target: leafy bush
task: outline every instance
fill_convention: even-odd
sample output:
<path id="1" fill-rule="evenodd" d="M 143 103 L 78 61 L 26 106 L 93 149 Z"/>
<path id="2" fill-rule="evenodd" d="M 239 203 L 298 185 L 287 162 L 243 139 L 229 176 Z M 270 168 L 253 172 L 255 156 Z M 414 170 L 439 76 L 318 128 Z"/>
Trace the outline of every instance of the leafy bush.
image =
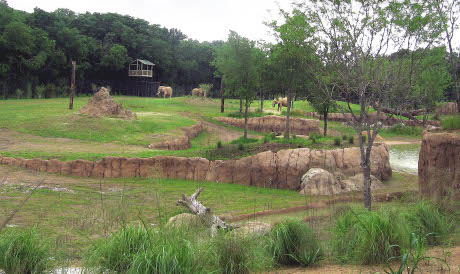
<path id="1" fill-rule="evenodd" d="M 352 136 L 350 136 L 348 140 L 349 145 L 350 144 L 354 144 L 354 137 Z"/>
<path id="2" fill-rule="evenodd" d="M 11 229 L 0 235 L 0 269 L 7 273 L 19 274 L 20 273 L 45 273 L 53 268 L 53 265 L 51 261 L 51 248 L 49 244 L 41 238 L 37 232 L 33 229 L 22 230 L 18 229 Z"/>
<path id="3" fill-rule="evenodd" d="M 419 127 L 411 126 L 407 126 L 401 123 L 397 124 L 396 124 L 389 128 L 390 129 L 383 130 L 384 133 L 388 133 L 394 135 L 402 135 L 417 136 L 421 136 L 423 129 Z"/>
<path id="4" fill-rule="evenodd" d="M 223 142 L 219 140 L 217 143 L 216 147 L 219 149 L 223 147 L 222 143 Z"/>
<path id="5" fill-rule="evenodd" d="M 304 266 L 312 265 L 323 258 L 323 252 L 313 231 L 303 220 L 292 219 L 290 220 L 286 220 L 279 223 L 274 227 L 270 234 L 270 249 L 277 264 L 284 265 L 289 265 L 296 264 Z"/>
<path id="6" fill-rule="evenodd" d="M 242 149 L 243 151 L 245 147 L 243 143 L 239 143 L 238 145 L 238 149 L 242 151 Z"/>
<path id="7" fill-rule="evenodd" d="M 345 133 L 342 137 L 342 140 L 346 141 L 348 138 L 348 137 Z"/>
<path id="8" fill-rule="evenodd" d="M 45 86 L 45 98 L 53 98 L 57 97 L 56 90 L 57 90 L 55 85 L 50 83 Z"/>
<path id="9" fill-rule="evenodd" d="M 35 97 L 39 99 L 44 98 L 45 98 L 45 94 L 46 88 L 44 85 L 38 85 L 40 86 L 36 86 L 35 91 Z"/>
<path id="10" fill-rule="evenodd" d="M 333 245 L 334 253 L 338 256 L 338 260 L 342 263 L 371 264 L 383 263 L 392 257 L 399 256 L 401 249 L 395 246 L 406 247 L 410 229 L 406 221 L 394 210 L 388 210 L 372 211 L 352 209 L 338 218 L 333 233 Z"/>
<path id="11" fill-rule="evenodd" d="M 24 94 L 24 91 L 20 89 L 16 89 L 15 94 L 16 94 L 16 98 L 19 99 L 23 98 Z"/>
<path id="12" fill-rule="evenodd" d="M 275 132 L 271 132 L 268 136 L 268 138 L 272 140 L 276 140 L 277 136 Z"/>
<path id="13" fill-rule="evenodd" d="M 446 118 L 442 121 L 442 125 L 443 129 L 448 129 L 452 130 L 456 129 L 460 129 L 460 115 L 456 115 L 454 116 L 453 116 Z"/>
<path id="14" fill-rule="evenodd" d="M 244 144 L 255 143 L 259 141 L 257 138 L 244 138 L 243 136 L 241 137 L 236 139 L 232 141 L 231 140 L 231 144 Z"/>
<path id="15" fill-rule="evenodd" d="M 336 146 L 340 146 L 341 144 L 341 139 L 339 137 L 335 137 L 334 140 L 334 145 Z"/>

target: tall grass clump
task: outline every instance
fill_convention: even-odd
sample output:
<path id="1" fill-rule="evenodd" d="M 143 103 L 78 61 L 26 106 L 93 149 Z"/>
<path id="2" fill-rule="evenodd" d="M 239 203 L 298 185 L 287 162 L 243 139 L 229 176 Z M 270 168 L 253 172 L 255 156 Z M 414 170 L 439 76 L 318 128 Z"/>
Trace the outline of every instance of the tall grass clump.
<path id="1" fill-rule="evenodd" d="M 442 125 L 443 129 L 448 129 L 452 130 L 456 129 L 460 129 L 460 115 L 456 115 L 454 116 L 448 117 L 444 119 L 443 118 Z"/>
<path id="2" fill-rule="evenodd" d="M 133 258 L 132 265 L 127 273 L 193 273 L 208 272 L 205 270 L 210 264 L 206 261 L 209 260 L 208 256 L 201 256 L 206 248 L 198 248 L 199 243 L 193 239 L 192 235 L 186 230 L 178 228 L 169 228 L 165 227 L 156 232 L 153 236 L 152 245 L 145 251 L 138 254 Z"/>
<path id="3" fill-rule="evenodd" d="M 306 223 L 301 220 L 295 219 L 289 219 L 291 220 L 286 220 L 279 223 L 274 227 L 270 234 L 270 250 L 276 263 L 280 265 L 298 265 L 307 266 L 312 265 L 323 258 L 323 251 L 313 230 Z"/>
<path id="4" fill-rule="evenodd" d="M 53 268 L 51 248 L 50 244 L 48 242 L 44 241 L 34 229 L 20 230 L 22 229 L 10 229 L 1 234 L 0 235 L 0 269 L 6 273 L 18 274 L 21 273 L 46 273 Z"/>
<path id="5" fill-rule="evenodd" d="M 86 266 L 93 271 L 100 273 L 104 273 L 108 271 L 119 273 L 127 273 L 132 267 L 133 260 L 138 254 L 143 253 L 150 249 L 152 244 L 151 239 L 151 233 L 154 233 L 141 226 L 125 226 L 118 232 L 113 234 L 106 239 L 102 239 L 94 242 L 91 246 L 86 255 L 85 262 Z"/>
<path id="6" fill-rule="evenodd" d="M 352 209 L 337 219 L 335 228 L 333 230 L 333 249 L 338 259 L 341 263 L 372 264 L 384 263 L 389 259 L 400 255 L 400 249 L 408 246 L 408 241 L 410 234 L 410 228 L 406 220 L 404 220 L 396 210 L 387 210 L 371 211 Z"/>
<path id="7" fill-rule="evenodd" d="M 216 261 L 215 265 L 216 265 L 219 273 L 248 273 L 256 271 L 260 271 L 270 269 L 273 265 L 272 259 L 266 247 L 267 242 L 265 236 L 249 235 L 244 235 L 240 233 L 221 233 L 212 240 L 212 249 L 215 255 L 214 257 Z"/>
<path id="8" fill-rule="evenodd" d="M 439 245 L 442 241 L 448 237 L 453 224 L 441 211 L 437 206 L 427 201 L 423 201 L 416 204 L 413 208 L 409 209 L 407 214 L 407 218 L 410 222 L 414 232 L 417 236 L 421 238 L 425 237 L 428 245 Z"/>
<path id="9" fill-rule="evenodd" d="M 414 126 L 407 126 L 401 123 L 397 124 L 396 124 L 391 127 L 382 131 L 385 133 L 393 135 L 397 135 L 416 136 L 421 136 L 422 132 L 423 132 L 423 128 L 418 127 Z"/>

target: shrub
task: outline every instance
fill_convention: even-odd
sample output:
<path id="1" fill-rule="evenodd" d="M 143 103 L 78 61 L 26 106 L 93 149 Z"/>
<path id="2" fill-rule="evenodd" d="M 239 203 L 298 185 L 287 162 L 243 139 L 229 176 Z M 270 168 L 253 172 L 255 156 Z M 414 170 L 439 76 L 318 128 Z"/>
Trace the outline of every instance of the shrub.
<path id="1" fill-rule="evenodd" d="M 348 140 L 349 145 L 350 144 L 354 144 L 354 137 L 352 136 L 350 136 Z"/>
<path id="2" fill-rule="evenodd" d="M 401 123 L 394 125 L 388 129 L 384 130 L 384 132 L 396 135 L 402 135 L 417 136 L 421 136 L 423 129 L 419 127 L 413 126 L 407 126 Z"/>
<path id="3" fill-rule="evenodd" d="M 292 135 L 292 139 L 296 139 L 296 134 L 294 132 Z"/>
<path id="4" fill-rule="evenodd" d="M 23 98 L 24 94 L 24 91 L 20 89 L 16 89 L 15 94 L 17 99 L 19 99 Z"/>
<path id="5" fill-rule="evenodd" d="M 223 147 L 222 142 L 220 139 L 217 143 L 216 147 L 219 149 Z"/>
<path id="6" fill-rule="evenodd" d="M 333 231 L 333 248 L 338 257 L 338 260 L 342 263 L 371 264 L 383 263 L 392 257 L 400 255 L 400 247 L 408 247 L 407 241 L 409 237 L 409 227 L 406 220 L 395 210 L 388 210 L 372 211 L 351 209 L 337 219 L 335 227 Z"/>
<path id="7" fill-rule="evenodd" d="M 275 261 L 277 263 L 281 265 L 289 265 L 296 264 L 304 266 L 308 266 L 313 264 L 323 258 L 323 252 L 312 229 L 304 222 L 301 220 L 293 219 L 291 220 L 286 220 L 279 223 L 274 227 L 270 234 L 270 250 Z"/>
<path id="8" fill-rule="evenodd" d="M 56 86 L 53 84 L 50 83 L 45 86 L 45 98 L 55 98 L 57 96 L 56 93 Z"/>
<path id="9" fill-rule="evenodd" d="M 277 136 L 275 132 L 271 132 L 268 136 L 271 140 L 276 140 L 277 137 L 275 136 Z"/>
<path id="10" fill-rule="evenodd" d="M 232 141 L 231 140 L 231 144 L 245 144 L 254 143 L 258 142 L 258 139 L 254 138 L 246 138 L 246 140 L 243 136 L 239 138 Z"/>
<path id="11" fill-rule="evenodd" d="M 347 135 L 343 135 L 342 138 L 342 140 L 346 141 L 348 138 L 348 136 Z"/>
<path id="12" fill-rule="evenodd" d="M 144 253 L 151 248 L 151 240 L 149 233 L 153 233 L 140 226 L 125 226 L 118 232 L 112 235 L 108 238 L 97 241 L 91 246 L 86 255 L 85 262 L 86 266 L 103 272 L 108 271 L 124 273 L 131 269 L 134 258 L 140 253 Z"/>
<path id="13" fill-rule="evenodd" d="M 460 129 L 460 115 L 456 115 L 454 116 L 453 116 L 446 118 L 442 121 L 442 125 L 443 129 L 448 129 L 452 130 L 456 129 Z"/>
<path id="14" fill-rule="evenodd" d="M 238 146 L 238 150 L 239 150 L 243 151 L 245 147 L 243 143 L 239 143 Z"/>
<path id="15" fill-rule="evenodd" d="M 4 233 L 0 235 L 0 270 L 2 270 L 6 273 L 43 273 L 52 269 L 53 265 L 51 262 L 51 249 L 49 244 L 41 238 L 37 232 L 33 229 L 22 230 L 18 229 L 11 230 L 8 230 Z"/>
<path id="16" fill-rule="evenodd" d="M 334 140 L 334 145 L 336 146 L 340 146 L 341 144 L 341 139 L 339 137 L 335 137 Z"/>
<path id="17" fill-rule="evenodd" d="M 43 85 L 38 85 L 40 86 L 36 86 L 35 90 L 35 94 L 36 98 L 40 99 L 45 97 L 45 95 L 46 87 Z"/>
<path id="18" fill-rule="evenodd" d="M 362 141 L 363 144 L 365 144 L 367 140 L 367 136 L 365 135 L 361 135 L 360 137 Z"/>

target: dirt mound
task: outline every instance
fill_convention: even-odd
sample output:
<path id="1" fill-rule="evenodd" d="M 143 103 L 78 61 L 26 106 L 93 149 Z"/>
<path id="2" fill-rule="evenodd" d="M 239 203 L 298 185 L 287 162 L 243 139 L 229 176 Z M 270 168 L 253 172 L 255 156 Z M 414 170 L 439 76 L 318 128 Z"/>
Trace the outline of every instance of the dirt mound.
<path id="1" fill-rule="evenodd" d="M 108 89 L 104 87 L 100 87 L 102 88 L 90 99 L 88 104 L 78 111 L 82 114 L 86 114 L 93 117 L 109 116 L 112 117 L 124 118 L 128 119 L 137 118 L 136 114 L 132 112 L 128 109 L 123 109 L 122 104 L 116 103 L 112 97 L 111 97 Z"/>
<path id="2" fill-rule="evenodd" d="M 194 125 L 190 127 L 186 127 L 181 129 L 184 131 L 184 135 L 179 137 L 175 139 L 168 140 L 164 142 L 160 143 L 153 143 L 149 145 L 149 148 L 155 149 L 174 150 L 182 150 L 189 149 L 191 146 L 191 139 L 192 139 L 198 136 L 204 129 L 203 123 L 199 123 Z"/>

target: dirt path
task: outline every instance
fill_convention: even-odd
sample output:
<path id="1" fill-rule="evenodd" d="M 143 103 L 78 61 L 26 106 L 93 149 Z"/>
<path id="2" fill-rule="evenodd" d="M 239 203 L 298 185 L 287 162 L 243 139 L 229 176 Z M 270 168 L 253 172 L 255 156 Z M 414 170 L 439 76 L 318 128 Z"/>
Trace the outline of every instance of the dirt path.
<path id="1" fill-rule="evenodd" d="M 150 150 L 146 147 L 131 145 L 125 145 L 113 143 L 105 143 L 85 141 L 65 138 L 49 138 L 28 134 L 24 134 L 6 129 L 0 127 L 0 151 L 45 151 L 50 154 L 65 151 L 79 152 L 86 153 L 103 152 L 110 151 L 114 153 L 135 152 L 147 151 Z"/>
<path id="2" fill-rule="evenodd" d="M 426 255 L 441 258 L 445 258 L 446 254 L 451 254 L 446 258 L 450 268 L 450 272 L 446 266 L 438 261 L 437 260 L 425 261 L 419 264 L 419 271 L 415 273 L 460 273 L 460 246 L 449 248 L 442 248 L 438 247 L 427 250 Z M 328 273 L 383 273 L 386 269 L 388 272 L 388 267 L 385 265 L 368 266 L 338 265 L 321 265 L 316 267 L 306 268 L 297 268 L 281 269 L 268 273 L 284 273 L 288 274 L 307 273 L 317 274 Z M 392 263 L 392 268 L 397 269 L 398 265 L 397 263 Z"/>

